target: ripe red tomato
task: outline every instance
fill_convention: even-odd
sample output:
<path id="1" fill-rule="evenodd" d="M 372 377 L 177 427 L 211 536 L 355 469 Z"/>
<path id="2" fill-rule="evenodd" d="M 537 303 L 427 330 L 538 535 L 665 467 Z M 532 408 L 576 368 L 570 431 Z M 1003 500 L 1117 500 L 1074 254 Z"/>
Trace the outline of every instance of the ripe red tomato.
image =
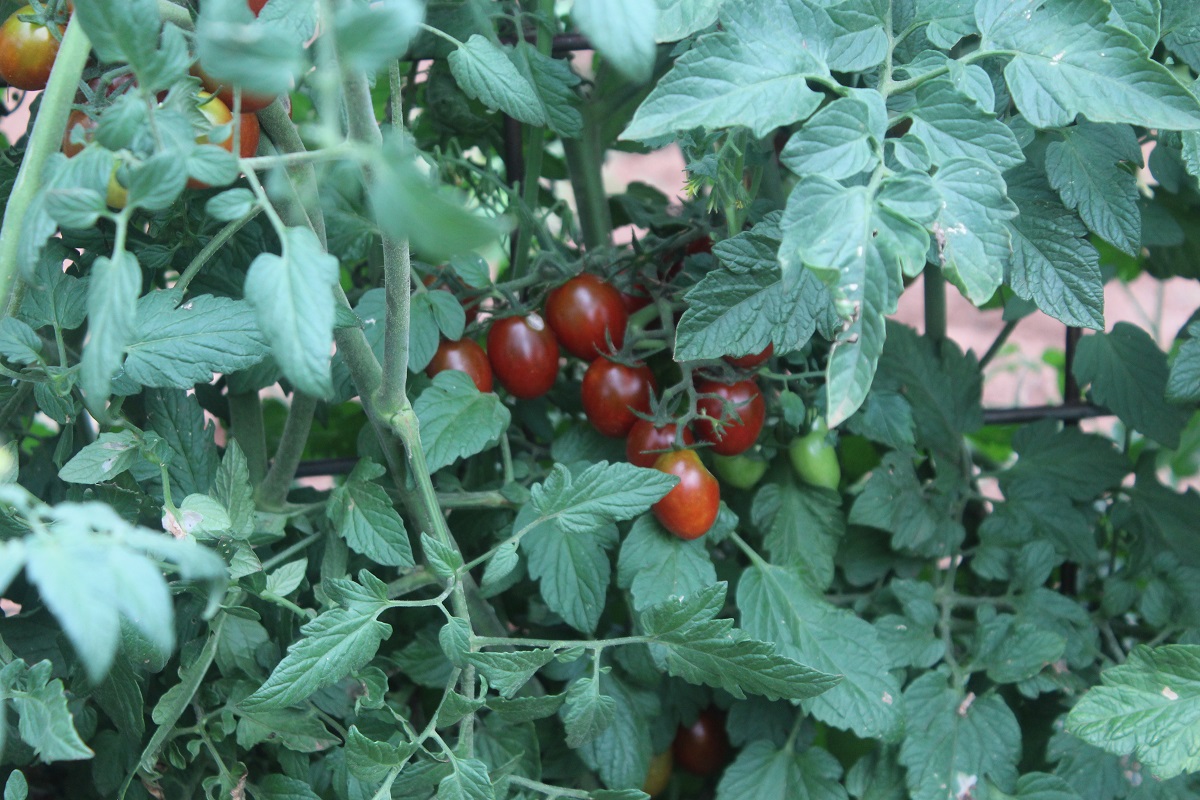
<path id="1" fill-rule="evenodd" d="M 587 369 L 582 382 L 582 403 L 587 418 L 600 433 L 612 437 L 626 436 L 638 418 L 634 411 L 645 413 L 650 411 L 650 394 L 656 387 L 653 375 L 649 368 L 643 364 L 632 367 L 598 357 Z"/>
<path id="2" fill-rule="evenodd" d="M 672 751 L 670 749 L 655 755 L 651 759 L 646 777 L 641 791 L 653 797 L 660 795 L 667 787 L 670 780 L 673 762 Z"/>
<path id="3" fill-rule="evenodd" d="M 769 342 L 766 348 L 757 354 L 750 354 L 739 357 L 725 356 L 725 361 L 736 367 L 743 369 L 752 369 L 767 361 L 774 353 L 773 344 Z"/>
<path id="4" fill-rule="evenodd" d="M 268 0 L 247 0 L 248 6 L 257 17 L 266 4 L 267 4 Z"/>
<path id="5" fill-rule="evenodd" d="M 613 347 L 619 349 L 623 343 L 628 316 L 619 291 L 593 274 L 583 273 L 550 293 L 546 306 L 546 319 L 565 349 L 574 355 L 587 361 L 595 360 L 600 354 L 610 352 L 606 337 L 611 338 Z"/>
<path id="6" fill-rule="evenodd" d="M 710 708 L 700 712 L 695 722 L 690 725 L 679 725 L 673 744 L 674 759 L 685 769 L 697 775 L 706 776 L 714 773 L 724 766 L 728 756 L 729 743 L 724 724 L 724 716 L 718 709 Z"/>
<path id="7" fill-rule="evenodd" d="M 681 539 L 690 541 L 706 534 L 715 523 L 719 510 L 720 493 L 718 481 L 705 467 L 694 450 L 682 450 L 663 454 L 654 462 L 654 469 L 678 476 L 681 481 L 669 493 L 652 506 L 652 512 L 665 529 Z"/>
<path id="8" fill-rule="evenodd" d="M 0 77 L 11 87 L 28 91 L 40 91 L 45 89 L 59 48 L 59 43 L 46 26 L 21 20 L 20 16 L 34 14 L 32 6 L 25 5 L 9 16 L 0 29 Z"/>
<path id="9" fill-rule="evenodd" d="M 713 243 L 712 239 L 706 234 L 689 242 L 685 248 L 685 253 L 691 255 L 701 253 L 712 254 Z"/>
<path id="10" fill-rule="evenodd" d="M 538 314 L 532 313 L 525 317 L 508 317 L 494 321 L 488 333 L 487 342 L 488 357 L 496 377 L 509 393 L 521 399 L 530 399 L 542 396 L 552 388 L 558 373 L 559 346 L 554 334 Z"/>
<path id="11" fill-rule="evenodd" d="M 443 340 L 426 369 L 426 375 L 432 378 L 437 374 L 446 370 L 458 370 L 468 375 L 480 392 L 491 392 L 493 388 L 493 372 L 486 353 L 481 346 L 471 339 L 463 339 L 455 341 Z"/>
<path id="12" fill-rule="evenodd" d="M 62 151 L 68 158 L 74 156 L 83 150 L 87 143 L 91 138 L 98 123 L 82 110 L 75 109 L 70 112 L 63 139 Z M 78 143 L 72 141 L 72 132 L 77 128 L 81 128 L 84 142 Z"/>
<path id="13" fill-rule="evenodd" d="M 620 297 L 621 301 L 628 315 L 631 315 L 652 303 L 652 299 L 646 292 L 645 287 L 641 284 L 636 284 L 631 287 L 630 292 L 620 291 Z"/>
<path id="14" fill-rule="evenodd" d="M 713 444 L 712 451 L 720 455 L 735 455 L 743 452 L 753 445 L 762 429 L 765 417 L 765 404 L 757 385 L 753 380 L 742 380 L 731 385 L 709 380 L 701 380 L 695 385 L 698 393 L 716 395 L 711 397 L 702 397 L 697 400 L 697 410 L 708 416 L 696 420 L 695 425 L 698 437 Z M 732 404 L 735 416 L 718 431 L 716 424 L 711 420 L 722 420 L 725 413 L 722 398 Z"/>
<path id="15" fill-rule="evenodd" d="M 677 425 L 671 422 L 659 428 L 649 421 L 639 418 L 634 423 L 628 434 L 626 442 L 626 455 L 629 462 L 637 467 L 652 468 L 660 455 L 675 448 Z M 685 428 L 682 434 L 683 445 L 690 445 L 694 443 L 694 437 L 689 429 Z"/>

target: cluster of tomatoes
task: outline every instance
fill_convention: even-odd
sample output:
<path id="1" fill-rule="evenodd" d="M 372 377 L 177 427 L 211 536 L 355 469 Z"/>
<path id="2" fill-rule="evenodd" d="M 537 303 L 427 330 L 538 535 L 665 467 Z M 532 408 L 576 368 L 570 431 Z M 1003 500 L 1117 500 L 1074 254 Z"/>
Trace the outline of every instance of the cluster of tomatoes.
<path id="1" fill-rule="evenodd" d="M 625 438 L 627 460 L 636 466 L 656 469 L 680 477 L 680 483 L 652 508 L 664 528 L 682 539 L 691 540 L 708 533 L 717 518 L 720 497 L 719 486 L 692 446 L 703 441 L 717 457 L 731 457 L 745 452 L 756 443 L 765 419 L 765 402 L 753 378 L 730 383 L 706 378 L 695 380 L 696 418 L 691 426 L 653 421 L 652 399 L 657 390 L 655 375 L 644 362 L 622 355 L 630 309 L 645 305 L 594 274 L 584 273 L 572 278 L 548 294 L 544 315 L 535 312 L 497 319 L 486 334 L 487 351 L 470 339 L 442 342 L 425 372 L 431 376 L 449 368 L 467 372 L 481 392 L 491 391 L 495 379 L 515 398 L 530 399 L 542 396 L 552 388 L 559 372 L 560 348 L 589 364 L 582 379 L 581 400 L 587 420 L 604 436 Z M 773 353 L 770 345 L 762 353 L 729 361 L 745 370 L 763 363 Z"/>

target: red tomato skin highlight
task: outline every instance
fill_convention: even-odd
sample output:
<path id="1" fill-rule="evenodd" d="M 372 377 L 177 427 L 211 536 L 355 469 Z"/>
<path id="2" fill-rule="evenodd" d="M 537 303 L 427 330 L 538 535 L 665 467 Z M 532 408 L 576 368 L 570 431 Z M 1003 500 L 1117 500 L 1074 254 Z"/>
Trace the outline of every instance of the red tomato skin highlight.
<path id="1" fill-rule="evenodd" d="M 696 434 L 699 438 L 712 444 L 712 451 L 720 455 L 738 455 L 753 446 L 761 431 L 765 418 L 765 403 L 756 383 L 751 380 L 739 381 L 731 385 L 709 380 L 701 380 L 696 383 L 697 392 L 704 394 L 714 394 L 718 397 L 702 397 L 697 400 L 697 410 L 706 414 L 709 419 L 702 417 L 695 421 Z M 719 432 L 712 419 L 724 419 L 724 406 L 719 397 L 727 400 L 734 406 L 735 418 L 727 422 Z"/>
<path id="2" fill-rule="evenodd" d="M 493 371 L 487 355 L 481 346 L 471 339 L 462 339 L 456 341 L 444 340 L 440 343 L 438 349 L 424 372 L 431 378 L 442 371 L 456 370 L 467 374 L 481 393 L 493 392 Z"/>

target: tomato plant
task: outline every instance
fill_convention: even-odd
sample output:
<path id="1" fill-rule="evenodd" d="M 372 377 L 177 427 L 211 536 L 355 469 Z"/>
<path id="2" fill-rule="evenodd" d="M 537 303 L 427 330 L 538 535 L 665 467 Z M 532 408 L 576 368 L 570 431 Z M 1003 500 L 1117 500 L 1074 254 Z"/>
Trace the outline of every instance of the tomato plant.
<path id="1" fill-rule="evenodd" d="M 1200 672 L 1196 474 L 1200 471 L 1200 271 L 1200 6 L 1191 0 L 964 0 L 960 2 L 624 0 L 202 0 L 31 0 L 37 56 L 58 48 L 36 99 L 8 89 L 0 126 L 0 774 L 6 800 L 558 798 L 702 797 L 1151 800 L 1200 797 L 1200 759 L 1188 736 Z M 29 64 L 4 28 L 0 66 Z"/>
<path id="2" fill-rule="evenodd" d="M 611 437 L 622 437 L 627 435 L 638 419 L 636 412 L 647 413 L 650 409 L 650 400 L 655 387 L 655 378 L 645 364 L 627 365 L 604 358 L 598 358 L 589 365 L 582 382 L 581 391 L 583 408 L 589 421 L 603 435 Z"/>
<path id="3" fill-rule="evenodd" d="M 696 382 L 696 391 L 704 396 L 697 400 L 697 410 L 705 414 L 694 422 L 699 439 L 713 443 L 712 451 L 718 454 L 728 456 L 736 455 L 749 449 L 757 440 L 765 420 L 766 406 L 756 383 L 752 380 L 744 380 L 729 384 L 711 380 L 701 380 Z M 732 417 L 726 417 L 727 404 L 732 410 Z"/>
<path id="4" fill-rule="evenodd" d="M 537 313 L 524 316 L 508 317 L 494 321 L 487 334 L 487 354 L 496 377 L 507 391 L 516 398 L 531 399 L 545 395 L 553 386 L 558 374 L 559 347 L 553 333 Z"/>
<path id="5" fill-rule="evenodd" d="M 471 339 L 463 339 L 458 341 L 445 340 L 440 343 L 436 352 L 426 369 L 427 376 L 431 377 L 445 370 L 458 370 L 468 375 L 480 392 L 491 392 L 493 388 L 493 371 L 487 355 L 481 346 Z"/>
<path id="6" fill-rule="evenodd" d="M 626 308 L 618 290 L 594 275 L 585 273 L 571 279 L 551 292 L 546 301 L 546 320 L 554 331 L 561 345 L 570 353 L 586 361 L 591 361 L 623 345 L 627 318 Z"/>
<path id="7" fill-rule="evenodd" d="M 728 758 L 729 742 L 725 727 L 725 715 L 713 708 L 708 708 L 701 711 L 692 724 L 681 724 L 678 729 L 672 747 L 675 762 L 683 768 L 697 775 L 706 776 L 714 774 L 723 768 Z"/>
<path id="8" fill-rule="evenodd" d="M 675 449 L 677 442 L 678 426 L 671 422 L 658 427 L 651 420 L 637 419 L 629 430 L 626 439 L 626 459 L 637 467 L 651 468 L 664 451 Z M 686 426 L 678 437 L 683 446 L 694 444 L 694 436 Z"/>
<path id="9" fill-rule="evenodd" d="M 789 460 L 797 476 L 807 483 L 815 486 L 837 490 L 841 480 L 841 470 L 836 450 L 828 441 L 829 431 L 822 422 L 818 422 L 809 432 L 792 440 L 788 447 Z"/>
<path id="10" fill-rule="evenodd" d="M 0 78 L 11 87 L 24 90 L 39 91 L 45 88 L 59 48 L 59 43 L 46 25 L 24 20 L 20 17 L 35 15 L 32 6 L 25 5 L 11 14 L 0 27 Z"/>

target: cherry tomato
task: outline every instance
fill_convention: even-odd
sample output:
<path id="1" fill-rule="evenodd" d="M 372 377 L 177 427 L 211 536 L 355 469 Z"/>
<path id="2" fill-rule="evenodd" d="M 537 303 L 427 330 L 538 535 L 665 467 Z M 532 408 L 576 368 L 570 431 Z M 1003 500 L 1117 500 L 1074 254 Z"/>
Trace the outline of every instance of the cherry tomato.
<path id="1" fill-rule="evenodd" d="M 673 760 L 672 751 L 669 749 L 652 757 L 642 789 L 642 792 L 653 797 L 660 795 L 667 788 L 671 775 Z"/>
<path id="2" fill-rule="evenodd" d="M 231 110 L 234 106 L 234 85 L 217 80 L 201 68 L 198 62 L 192 66 L 190 73 L 200 79 L 205 90 L 211 94 L 215 95 Z M 271 95 L 256 94 L 243 91 L 241 99 L 241 113 L 251 114 L 267 107 L 274 101 L 275 97 Z"/>
<path id="3" fill-rule="evenodd" d="M 728 756 L 729 744 L 724 725 L 724 715 L 716 709 L 709 708 L 701 712 L 695 722 L 690 725 L 681 725 L 678 729 L 673 744 L 674 760 L 685 769 L 700 776 L 706 776 L 714 773 L 722 768 Z"/>
<path id="4" fill-rule="evenodd" d="M 660 455 L 675 448 L 677 425 L 671 422 L 659 428 L 650 421 L 638 418 L 629 431 L 626 442 L 626 454 L 628 462 L 638 467 L 652 468 Z M 694 437 L 689 429 L 685 428 L 682 434 L 683 445 L 690 445 L 694 443 Z"/>
<path id="5" fill-rule="evenodd" d="M 765 404 L 757 385 L 753 380 L 743 380 L 730 385 L 710 380 L 702 380 L 696 383 L 696 390 L 703 394 L 712 394 L 716 397 L 701 397 L 697 402 L 697 410 L 707 415 L 708 419 L 702 417 L 695 422 L 697 434 L 700 438 L 713 444 L 712 450 L 715 454 L 730 456 L 739 454 L 750 448 L 757 439 L 765 420 Z M 713 420 L 723 419 L 725 411 L 722 398 L 732 404 L 735 418 L 726 422 L 719 432 Z"/>
<path id="6" fill-rule="evenodd" d="M 723 482 L 737 489 L 748 490 L 757 484 L 766 472 L 768 465 L 766 461 L 743 453 L 732 456 L 726 456 L 718 455 L 714 456 L 714 470 Z"/>
<path id="7" fill-rule="evenodd" d="M 828 431 L 824 421 L 819 421 L 809 433 L 793 440 L 789 446 L 789 458 L 797 476 L 810 485 L 836 490 L 840 484 L 841 470 L 835 448 L 828 443 L 827 437 Z"/>
<path id="8" fill-rule="evenodd" d="M 621 291 L 620 296 L 621 302 L 629 316 L 636 312 L 647 306 L 652 302 L 652 298 L 646 293 L 645 287 L 641 284 L 636 284 L 632 287 L 630 292 Z"/>
<path id="9" fill-rule="evenodd" d="M 609 352 L 608 337 L 612 342 L 612 346 L 619 349 L 623 344 L 628 315 L 619 293 L 615 288 L 594 275 L 584 273 L 570 280 L 550 293 L 546 306 L 546 319 L 564 348 L 572 354 L 586 361 L 592 361 L 602 353 Z"/>
<path id="10" fill-rule="evenodd" d="M 20 16 L 34 14 L 32 6 L 25 5 L 9 16 L 0 28 L 0 78 L 11 87 L 28 91 L 40 91 L 45 89 L 59 48 L 59 43 L 45 25 L 21 20 Z"/>
<path id="11" fill-rule="evenodd" d="M 712 254 L 713 240 L 706 234 L 689 242 L 684 249 L 687 255 L 702 253 Z"/>
<path id="12" fill-rule="evenodd" d="M 739 357 L 725 356 L 725 361 L 736 367 L 743 369 L 752 369 L 760 365 L 769 359 L 774 354 L 773 343 L 769 342 L 765 349 L 756 354 L 750 354 Z"/>
<path id="13" fill-rule="evenodd" d="M 443 340 L 426 369 L 426 375 L 431 377 L 446 370 L 458 370 L 468 375 L 481 393 L 493 391 L 493 372 L 486 353 L 481 346 L 471 339 L 462 339 L 455 341 Z"/>
<path id="14" fill-rule="evenodd" d="M 241 158 L 252 158 L 257 151 L 260 135 L 260 127 L 256 117 L 251 114 L 243 114 L 241 118 L 241 132 L 237 156 Z M 198 107 L 212 127 L 231 124 L 233 116 L 227 105 L 218 98 L 207 92 L 201 92 L 198 97 L 204 102 Z M 233 153 L 233 133 L 218 144 L 229 152 Z M 195 140 L 201 144 L 210 143 L 207 135 L 202 134 Z"/>
<path id="15" fill-rule="evenodd" d="M 267 4 L 268 0 L 246 0 L 249 7 L 255 15 L 257 17 L 263 8 Z"/>
<path id="16" fill-rule="evenodd" d="M 705 467 L 694 450 L 682 450 L 663 454 L 655 462 L 654 469 L 678 476 L 681 481 L 669 493 L 652 506 L 652 511 L 663 527 L 679 538 L 688 541 L 701 537 L 709 531 L 717 519 L 719 509 L 720 493 L 718 481 Z"/>
<path id="17" fill-rule="evenodd" d="M 487 337 L 488 356 L 495 375 L 506 390 L 517 398 L 530 399 L 542 396 L 552 388 L 558 374 L 559 346 L 554 334 L 538 314 L 532 313 L 526 317 L 510 317 L 497 320 L 492 324 Z"/>
<path id="18" fill-rule="evenodd" d="M 82 110 L 75 109 L 70 112 L 63 139 L 62 152 L 68 157 L 72 157 L 82 151 L 93 135 L 98 123 Z M 81 128 L 83 141 L 78 143 L 73 140 L 73 131 L 77 128 Z"/>
<path id="19" fill-rule="evenodd" d="M 627 435 L 638 418 L 634 411 L 649 413 L 651 392 L 656 388 L 652 372 L 643 364 L 632 367 L 598 357 L 588 368 L 583 378 L 581 391 L 583 408 L 588 419 L 599 432 L 609 437 L 621 437 Z"/>

